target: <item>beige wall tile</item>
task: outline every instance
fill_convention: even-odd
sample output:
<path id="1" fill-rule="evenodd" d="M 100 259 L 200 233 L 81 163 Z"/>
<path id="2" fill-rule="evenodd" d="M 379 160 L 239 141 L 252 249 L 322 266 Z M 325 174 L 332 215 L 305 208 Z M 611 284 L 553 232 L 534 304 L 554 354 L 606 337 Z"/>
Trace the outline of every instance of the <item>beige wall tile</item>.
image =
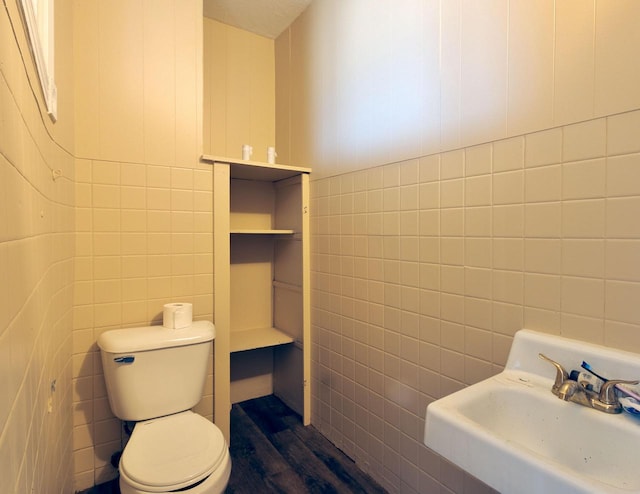
<path id="1" fill-rule="evenodd" d="M 640 279 L 640 245 L 637 240 L 605 240 L 605 276 L 607 279 L 632 281 Z"/>
<path id="2" fill-rule="evenodd" d="M 121 201 L 120 205 L 123 210 L 131 210 L 135 209 L 142 210 L 146 209 L 146 189 L 143 187 L 130 187 L 124 186 L 120 189 L 121 197 Z"/>
<path id="3" fill-rule="evenodd" d="M 464 154 L 460 149 L 442 154 L 440 158 L 440 178 L 442 181 L 456 178 L 460 178 L 464 176 Z M 421 181 L 425 181 L 423 179 L 421 173 Z"/>
<path id="4" fill-rule="evenodd" d="M 492 262 L 491 266 L 495 269 L 502 269 L 519 271 L 523 269 L 524 261 L 524 243 L 523 239 L 495 238 L 492 241 L 491 253 L 492 251 Z"/>
<path id="5" fill-rule="evenodd" d="M 492 187 L 493 197 L 493 204 L 496 205 L 513 204 L 522 203 L 524 195 L 523 188 L 524 180 L 523 171 L 513 171 L 511 172 L 507 172 L 494 174 Z"/>
<path id="6" fill-rule="evenodd" d="M 562 164 L 562 199 L 566 200 L 575 199 L 585 199 L 603 197 L 605 194 L 607 162 L 603 159 L 596 159 L 595 160 L 567 163 Z"/>
<path id="7" fill-rule="evenodd" d="M 464 294 L 464 268 L 461 266 L 453 266 L 443 265 L 440 269 L 440 288 L 443 292 L 457 294 Z"/>
<path id="8" fill-rule="evenodd" d="M 500 172 L 520 169 L 524 167 L 524 137 L 515 137 L 513 138 L 497 141 L 493 143 L 493 172 Z"/>
<path id="9" fill-rule="evenodd" d="M 129 163 L 122 163 L 120 169 L 120 181 L 121 185 L 126 186 L 126 185 L 133 186 L 144 187 L 146 184 L 146 168 L 143 164 Z"/>
<path id="10" fill-rule="evenodd" d="M 492 283 L 493 273 L 491 269 L 485 268 L 478 268 L 466 267 L 464 274 L 465 274 L 464 283 L 465 289 L 464 294 L 471 297 L 491 299 L 492 295 Z"/>
<path id="11" fill-rule="evenodd" d="M 93 184 L 116 185 L 120 185 L 120 163 L 94 161 L 90 163 L 92 167 L 91 181 Z"/>
<path id="12" fill-rule="evenodd" d="M 562 179 L 562 167 L 559 165 L 554 165 L 528 169 L 525 172 L 525 200 L 527 203 L 557 201 L 561 199 Z"/>
<path id="13" fill-rule="evenodd" d="M 637 138 L 640 128 L 640 111 L 633 111 L 611 116 L 607 118 L 607 152 L 609 156 L 623 154 L 640 152 L 640 144 Z"/>
<path id="14" fill-rule="evenodd" d="M 562 129 L 558 128 L 526 135 L 525 160 L 525 166 L 530 167 L 541 166 L 560 163 L 562 159 Z"/>
<path id="15" fill-rule="evenodd" d="M 443 209 L 440 213 L 440 231 L 441 235 L 452 236 L 464 236 L 464 210 L 461 208 L 455 208 L 453 209 Z"/>
<path id="16" fill-rule="evenodd" d="M 640 339 L 640 327 L 639 325 L 610 321 L 605 321 L 604 337 L 604 341 L 606 345 L 624 350 L 630 347 L 636 347 Z"/>
<path id="17" fill-rule="evenodd" d="M 490 300 L 484 299 L 478 299 L 470 297 L 465 297 L 465 317 L 466 331 L 468 332 L 470 329 L 475 328 L 491 330 L 492 324 L 492 305 Z M 475 345 L 470 343 L 468 338 L 466 335 L 465 338 L 466 351 L 468 354 Z"/>
<path id="18" fill-rule="evenodd" d="M 469 266 L 489 268 L 492 266 L 492 243 L 490 238 L 476 238 L 466 237 L 464 246 L 465 250 L 465 265 Z"/>
<path id="19" fill-rule="evenodd" d="M 605 226 L 605 200 L 586 200 L 584 201 L 565 201 L 562 205 L 562 233 L 564 237 L 577 238 L 600 238 L 604 236 Z"/>
<path id="20" fill-rule="evenodd" d="M 640 295 L 640 283 L 636 282 L 610 281 L 605 282 L 605 319 L 611 321 L 628 323 L 637 325 L 640 324 L 640 317 L 635 305 Z"/>
<path id="21" fill-rule="evenodd" d="M 636 197 L 631 197 L 627 198 L 615 198 L 606 200 L 606 235 L 610 238 L 636 238 L 640 237 L 640 226 L 637 220 L 640 209 L 640 198 Z"/>
<path id="22" fill-rule="evenodd" d="M 465 149 L 465 177 L 488 174 L 492 172 L 492 146 L 488 144 L 480 145 Z"/>
<path id="23" fill-rule="evenodd" d="M 604 344 L 604 322 L 602 318 L 595 318 L 563 313 L 561 322 L 562 328 L 562 334 L 574 339 L 586 340 L 600 344 Z"/>
<path id="24" fill-rule="evenodd" d="M 563 210 L 560 202 L 550 203 L 528 204 L 525 207 L 525 237 L 539 237 L 556 238 L 560 237 L 563 224 L 563 217 L 561 213 Z"/>
<path id="25" fill-rule="evenodd" d="M 455 180 L 448 180 L 440 182 L 440 207 L 445 208 L 452 208 L 464 206 L 464 180 L 460 179 Z"/>
<path id="26" fill-rule="evenodd" d="M 467 207 L 491 205 L 492 200 L 491 175 L 486 175 L 466 179 L 465 180 L 464 185 L 465 199 L 464 203 Z"/>
<path id="27" fill-rule="evenodd" d="M 440 176 L 440 154 L 430 155 L 432 156 L 421 157 L 419 161 L 419 179 L 420 183 L 432 182 L 439 180 Z"/>
<path id="28" fill-rule="evenodd" d="M 464 215 L 465 235 L 473 237 L 487 237 L 491 236 L 492 228 L 492 207 L 466 207 L 464 211 Z"/>
<path id="29" fill-rule="evenodd" d="M 492 209 L 493 216 L 492 221 L 493 235 L 496 237 L 520 237 L 523 235 L 525 228 L 525 208 L 521 205 L 494 206 Z"/>
<path id="30" fill-rule="evenodd" d="M 625 196 L 640 195 L 640 154 L 627 155 L 608 158 L 606 172 L 606 189 L 608 197 L 617 196 Z"/>
<path id="31" fill-rule="evenodd" d="M 603 118 L 566 126 L 563 130 L 563 161 L 576 161 L 597 158 L 605 156 L 607 141 L 607 120 Z"/>
<path id="32" fill-rule="evenodd" d="M 582 278 L 568 277 L 566 276 L 562 278 L 562 309 L 563 313 L 575 314 L 589 317 L 600 318 L 604 316 L 604 281 L 600 279 Z"/>
<path id="33" fill-rule="evenodd" d="M 493 271 L 492 286 L 492 290 L 493 300 L 514 304 L 523 304 L 523 291 L 524 287 L 523 278 L 523 274 L 519 272 L 495 270 Z"/>
<path id="34" fill-rule="evenodd" d="M 562 266 L 563 274 L 567 275 L 602 278 L 604 276 L 605 244 L 603 240 L 576 240 L 566 239 L 562 241 Z"/>
<path id="35" fill-rule="evenodd" d="M 524 285 L 524 301 L 525 305 L 537 308 L 559 311 L 561 307 L 561 278 L 558 276 L 539 274 L 525 274 Z"/>
<path id="36" fill-rule="evenodd" d="M 429 209 L 438 208 L 440 204 L 440 184 L 437 182 L 432 182 L 430 183 L 426 183 L 420 184 L 419 189 L 419 205 L 420 209 Z"/>

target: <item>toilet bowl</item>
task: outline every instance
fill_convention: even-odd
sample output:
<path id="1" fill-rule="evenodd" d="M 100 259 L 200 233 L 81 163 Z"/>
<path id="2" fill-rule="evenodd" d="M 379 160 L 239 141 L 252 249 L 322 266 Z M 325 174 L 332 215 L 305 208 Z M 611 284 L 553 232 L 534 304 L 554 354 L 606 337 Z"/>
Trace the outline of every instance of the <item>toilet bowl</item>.
<path id="1" fill-rule="evenodd" d="M 105 331 L 98 338 L 110 406 L 114 414 L 122 420 L 135 422 L 135 427 L 119 461 L 121 494 L 140 494 L 181 492 L 191 494 L 221 494 L 225 489 L 231 473 L 231 461 L 227 444 L 222 432 L 215 424 L 191 410 L 200 400 L 205 382 L 215 331 L 213 324 L 207 321 L 196 321 L 186 328 L 174 329 L 155 326 Z"/>
<path id="2" fill-rule="evenodd" d="M 120 460 L 120 489 L 122 494 L 140 494 L 173 492 L 178 491 L 193 494 L 217 494 L 222 492 L 226 486 L 230 475 L 231 463 L 229 452 L 221 431 L 217 426 L 203 417 L 190 411 L 137 423 Z"/>

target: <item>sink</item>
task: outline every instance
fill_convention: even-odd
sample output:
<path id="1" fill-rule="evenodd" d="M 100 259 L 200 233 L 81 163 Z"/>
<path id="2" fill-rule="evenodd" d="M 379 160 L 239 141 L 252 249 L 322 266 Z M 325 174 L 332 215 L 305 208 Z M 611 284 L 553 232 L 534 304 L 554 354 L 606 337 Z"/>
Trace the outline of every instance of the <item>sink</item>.
<path id="1" fill-rule="evenodd" d="M 554 367 L 538 358 L 538 353 L 543 353 L 569 370 L 578 369 L 583 361 L 588 362 L 596 372 L 609 378 L 634 379 L 640 377 L 640 355 L 524 329 L 516 333 L 505 369 L 502 373 L 431 403 L 427 408 L 424 443 L 430 448 L 495 489 L 504 493 L 640 493 L 639 457 L 640 419 L 625 413 L 612 415 L 561 400 L 550 392 L 556 375 Z"/>

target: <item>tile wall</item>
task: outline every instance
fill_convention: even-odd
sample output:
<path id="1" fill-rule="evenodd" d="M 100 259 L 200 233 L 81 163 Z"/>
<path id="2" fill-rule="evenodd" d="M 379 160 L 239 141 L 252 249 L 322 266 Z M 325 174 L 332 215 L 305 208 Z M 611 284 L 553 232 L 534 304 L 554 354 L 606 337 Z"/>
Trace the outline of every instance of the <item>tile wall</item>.
<path id="1" fill-rule="evenodd" d="M 499 372 L 506 361 L 513 334 L 523 326 L 640 353 L 640 170 L 640 111 L 634 111 L 345 174 L 312 182 L 313 360 L 313 423 L 392 492 L 482 492 L 486 489 L 422 445 L 425 407 L 433 400 Z"/>
<path id="2" fill-rule="evenodd" d="M 111 412 L 108 402 L 99 351 L 95 341 L 102 332 L 109 329 L 162 324 L 162 304 L 177 301 L 189 302 L 194 304 L 194 318 L 213 320 L 212 211 L 212 170 L 128 163 L 78 160 L 76 172 L 76 241 L 73 349 L 74 394 L 73 399 L 74 424 L 73 435 L 76 484 L 78 488 L 86 488 L 113 478 L 116 474 L 110 463 L 111 454 L 122 449 L 127 437 L 121 430 L 121 423 Z M 197 411 L 211 420 L 213 416 L 213 366 L 211 361 L 205 390 Z"/>
<path id="3" fill-rule="evenodd" d="M 114 478 L 116 473 L 110 462 L 112 453 L 122 450 L 127 437 L 109 408 L 97 340 L 99 334 L 109 329 L 160 324 L 163 303 L 178 301 L 194 303 L 194 318 L 213 320 L 212 211 L 212 175 L 210 166 L 199 163 L 202 152 L 202 2 L 178 0 L 151 2 L 81 0 L 73 3 L 75 130 L 76 143 L 75 276 L 73 329 L 73 398 L 68 410 L 73 410 L 73 436 L 74 489 L 81 490 Z M 212 420 L 213 416 L 213 365 L 211 361 L 201 403 L 195 409 Z"/>
<path id="4" fill-rule="evenodd" d="M 70 415 L 72 395 L 71 331 L 72 325 L 74 232 L 74 181 L 73 138 L 69 130 L 73 121 L 66 119 L 70 108 L 64 66 L 58 70 L 59 109 L 61 120 L 54 126 L 46 113 L 38 80 L 16 2 L 5 2 L 0 10 L 0 493 L 46 492 L 64 494 L 72 492 L 72 423 Z M 61 50 L 69 46 L 64 22 L 60 22 L 63 32 L 55 39 Z M 68 12 L 65 4 L 59 8 L 61 13 Z"/>

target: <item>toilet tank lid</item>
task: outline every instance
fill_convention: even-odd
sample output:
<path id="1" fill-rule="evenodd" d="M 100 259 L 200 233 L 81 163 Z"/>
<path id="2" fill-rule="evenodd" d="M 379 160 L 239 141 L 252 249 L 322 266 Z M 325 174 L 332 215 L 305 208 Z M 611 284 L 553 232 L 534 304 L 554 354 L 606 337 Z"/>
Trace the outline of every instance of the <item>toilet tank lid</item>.
<path id="1" fill-rule="evenodd" d="M 160 326 L 153 326 L 119 329 L 106 331 L 100 335 L 97 342 L 100 350 L 111 353 L 122 353 L 153 350 L 174 347 L 190 345 L 212 341 L 215 336 L 215 326 L 209 321 L 194 321 L 189 327 L 178 329 L 171 329 Z"/>

